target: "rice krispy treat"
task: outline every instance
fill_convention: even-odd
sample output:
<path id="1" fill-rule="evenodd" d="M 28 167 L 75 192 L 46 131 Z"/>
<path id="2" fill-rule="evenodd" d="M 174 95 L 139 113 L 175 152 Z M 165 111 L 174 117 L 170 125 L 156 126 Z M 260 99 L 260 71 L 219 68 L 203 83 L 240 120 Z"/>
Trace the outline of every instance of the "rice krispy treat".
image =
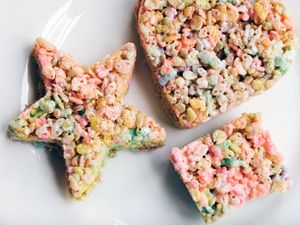
<path id="1" fill-rule="evenodd" d="M 173 148 L 170 154 L 170 159 L 173 164 L 175 169 L 180 175 L 190 194 L 200 211 L 206 223 L 214 222 L 226 213 L 231 209 L 241 207 L 246 201 L 255 199 L 275 191 L 283 192 L 288 190 L 291 187 L 292 183 L 283 164 L 283 156 L 278 152 L 271 139 L 268 131 L 263 130 L 261 123 L 261 118 L 260 114 L 245 114 L 210 134 L 200 138 L 181 149 Z"/>
<path id="2" fill-rule="evenodd" d="M 46 91 L 46 95 L 23 111 L 20 115 L 10 122 L 8 129 L 8 133 L 11 139 L 26 142 L 35 142 L 58 143 L 62 146 L 63 154 L 67 169 L 66 176 L 68 181 L 70 194 L 74 199 L 81 200 L 89 193 L 95 184 L 100 178 L 100 169 L 107 158 L 120 149 L 142 150 L 156 148 L 163 145 L 166 137 L 165 130 L 153 119 L 131 105 L 123 103 L 123 98 L 127 92 L 132 75 L 136 59 L 136 46 L 132 43 L 127 43 L 114 55 L 106 57 L 101 61 L 90 67 L 78 65 L 69 55 L 60 51 L 53 45 L 42 39 L 37 39 L 33 53 L 39 67 Z"/>
<path id="3" fill-rule="evenodd" d="M 272 87 L 274 83 L 286 73 L 294 57 L 296 41 L 294 26 L 283 3 L 277 0 L 140 0 L 136 11 L 137 21 L 137 28 L 143 48 L 162 102 L 177 125 L 182 128 L 191 128 L 239 105 L 247 100 L 252 96 L 256 95 Z"/>

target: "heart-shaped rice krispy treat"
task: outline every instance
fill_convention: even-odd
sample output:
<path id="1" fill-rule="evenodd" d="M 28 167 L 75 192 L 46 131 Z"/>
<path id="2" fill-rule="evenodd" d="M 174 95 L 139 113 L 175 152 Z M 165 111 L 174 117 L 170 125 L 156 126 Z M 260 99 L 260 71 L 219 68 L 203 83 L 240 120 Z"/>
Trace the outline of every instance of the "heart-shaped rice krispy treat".
<path id="1" fill-rule="evenodd" d="M 77 64 L 68 54 L 60 51 L 54 46 L 42 39 L 38 39 L 33 50 L 33 54 L 40 69 L 42 79 L 45 85 L 46 95 L 30 106 L 13 120 L 9 123 L 8 134 L 12 139 L 25 142 L 44 142 L 48 145 L 52 143 L 61 145 L 67 169 L 66 176 L 68 181 L 70 196 L 80 201 L 89 193 L 100 178 L 100 170 L 107 158 L 120 149 L 142 150 L 155 148 L 164 144 L 166 136 L 165 131 L 155 120 L 131 105 L 123 103 L 123 97 L 126 95 L 133 72 L 136 59 L 136 46 L 132 43 L 127 43 L 117 52 L 111 56 L 107 56 L 101 61 L 90 67 Z"/>
<path id="2" fill-rule="evenodd" d="M 191 128 L 239 105 L 247 100 L 252 96 L 256 95 L 272 87 L 275 82 L 286 73 L 293 58 L 295 46 L 295 35 L 294 26 L 283 3 L 277 0 L 140 0 L 137 9 L 137 27 L 141 42 L 148 62 L 152 70 L 153 75 L 161 100 L 178 126 L 182 128 Z"/>

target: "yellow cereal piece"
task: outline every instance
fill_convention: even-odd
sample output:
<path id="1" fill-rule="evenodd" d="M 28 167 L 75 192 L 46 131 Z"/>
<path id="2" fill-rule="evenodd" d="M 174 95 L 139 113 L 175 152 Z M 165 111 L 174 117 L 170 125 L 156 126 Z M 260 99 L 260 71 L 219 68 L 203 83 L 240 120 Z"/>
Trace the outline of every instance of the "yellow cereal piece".
<path id="1" fill-rule="evenodd" d="M 183 11 L 183 13 L 185 17 L 190 18 L 192 17 L 195 10 L 195 7 L 193 6 L 190 6 L 186 7 Z"/>
<path id="2" fill-rule="evenodd" d="M 198 110 L 196 109 L 201 109 L 201 111 L 204 111 L 206 109 L 206 105 L 205 101 L 202 100 L 198 98 L 194 98 L 190 99 L 190 104 L 192 108 Z"/>
<path id="3" fill-rule="evenodd" d="M 93 130 L 99 133 L 101 132 L 101 128 L 100 126 L 101 122 L 101 118 L 95 116 L 90 119 L 91 127 Z"/>
<path id="4" fill-rule="evenodd" d="M 204 21 L 202 17 L 198 15 L 194 15 L 192 18 L 191 25 L 192 30 L 194 30 L 198 31 L 202 28 L 203 24 Z"/>
<path id="5" fill-rule="evenodd" d="M 161 12 L 157 12 L 156 15 L 156 17 L 158 21 L 162 21 L 163 19 L 163 14 Z"/>
<path id="6" fill-rule="evenodd" d="M 239 146 L 235 145 L 232 145 L 228 148 L 237 154 L 240 154 L 241 152 L 241 148 Z"/>
<path id="7" fill-rule="evenodd" d="M 168 34 L 169 32 L 169 27 L 165 25 L 162 26 L 162 31 L 164 34 Z"/>
<path id="8" fill-rule="evenodd" d="M 185 104 L 181 103 L 177 103 L 175 106 L 177 110 L 181 113 L 185 112 L 186 108 Z"/>
<path id="9" fill-rule="evenodd" d="M 165 38 L 164 41 L 167 42 L 171 42 L 176 40 L 180 38 L 180 36 L 175 34 L 171 34 Z"/>
<path id="10" fill-rule="evenodd" d="M 173 57 L 171 61 L 173 65 L 177 67 L 184 66 L 186 65 L 185 61 L 180 57 L 178 56 L 174 56 L 176 57 Z"/>
<path id="11" fill-rule="evenodd" d="M 190 107 L 187 109 L 187 112 L 186 117 L 187 121 L 192 122 L 195 120 L 196 120 L 197 116 L 196 112 Z"/>
<path id="12" fill-rule="evenodd" d="M 254 5 L 254 10 L 257 22 L 262 23 L 267 19 L 268 13 L 267 9 L 260 3 L 259 2 L 255 2 Z"/>
<path id="13" fill-rule="evenodd" d="M 254 80 L 253 80 L 251 84 L 252 88 L 256 91 L 261 91 L 265 89 L 265 81 L 258 79 Z"/>
<path id="14" fill-rule="evenodd" d="M 89 153 L 92 152 L 92 147 L 90 145 L 86 144 L 80 144 L 76 146 L 76 150 L 79 154 L 84 155 Z"/>

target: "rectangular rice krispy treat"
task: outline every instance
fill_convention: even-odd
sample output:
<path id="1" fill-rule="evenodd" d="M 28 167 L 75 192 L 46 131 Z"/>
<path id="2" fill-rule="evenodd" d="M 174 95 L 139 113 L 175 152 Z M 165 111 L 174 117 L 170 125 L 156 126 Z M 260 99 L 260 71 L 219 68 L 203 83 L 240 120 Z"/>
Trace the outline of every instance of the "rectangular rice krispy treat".
<path id="1" fill-rule="evenodd" d="M 231 209 L 240 207 L 247 201 L 266 195 L 271 192 L 278 191 L 282 192 L 286 191 L 291 187 L 292 183 L 283 164 L 283 156 L 277 150 L 271 139 L 269 132 L 262 128 L 260 114 L 250 114 L 244 113 L 242 116 L 225 125 L 220 129 L 216 130 L 212 133 L 200 138 L 181 149 L 177 148 L 173 148 L 170 154 L 170 159 L 175 169 L 180 175 L 190 194 L 200 211 L 206 223 L 210 223 L 215 221 Z"/>

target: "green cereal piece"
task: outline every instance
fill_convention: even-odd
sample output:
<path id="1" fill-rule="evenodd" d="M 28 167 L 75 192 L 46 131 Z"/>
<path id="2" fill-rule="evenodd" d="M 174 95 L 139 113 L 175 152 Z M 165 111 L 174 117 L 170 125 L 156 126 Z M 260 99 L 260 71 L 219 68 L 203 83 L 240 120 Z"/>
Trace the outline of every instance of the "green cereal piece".
<path id="1" fill-rule="evenodd" d="M 207 78 L 208 82 L 209 85 L 214 86 L 217 84 L 218 80 L 218 76 L 215 74 L 212 75 Z"/>
<path id="2" fill-rule="evenodd" d="M 74 121 L 70 120 L 71 119 L 66 119 L 63 124 L 62 127 L 65 132 L 70 133 L 73 131 L 74 127 Z"/>
<path id="3" fill-rule="evenodd" d="M 274 59 L 275 65 L 276 67 L 280 67 L 284 65 L 286 63 L 282 56 L 276 56 Z"/>
<path id="4" fill-rule="evenodd" d="M 168 74 L 165 75 L 167 76 L 168 80 L 173 80 L 177 75 L 177 70 L 176 69 L 172 69 Z"/>
<path id="5" fill-rule="evenodd" d="M 208 207 L 204 207 L 203 210 L 204 213 L 211 214 L 213 215 L 215 213 L 215 209 L 211 206 L 206 206 Z"/>
<path id="6" fill-rule="evenodd" d="M 53 96 L 53 97 L 55 101 L 59 107 L 60 109 L 64 110 L 64 105 L 61 99 L 58 95 L 59 94 L 54 93 Z"/>
<path id="7" fill-rule="evenodd" d="M 144 127 L 142 128 L 137 130 L 136 134 L 140 137 L 141 137 L 142 140 L 146 140 L 149 139 L 150 131 L 150 129 L 146 127 Z"/>
<path id="8" fill-rule="evenodd" d="M 193 73 L 198 74 L 198 72 L 199 66 L 195 65 L 193 65 L 192 68 Z"/>
<path id="9" fill-rule="evenodd" d="M 221 166 L 232 167 L 243 167 L 245 166 L 245 162 L 241 160 L 233 158 L 224 158 L 221 162 Z"/>
<path id="10" fill-rule="evenodd" d="M 38 107 L 39 108 L 34 109 L 30 112 L 30 116 L 34 118 L 39 118 L 46 113 Z"/>
<path id="11" fill-rule="evenodd" d="M 45 147 L 46 143 L 42 142 L 36 142 L 32 143 L 33 146 L 38 149 L 43 149 Z"/>
<path id="12" fill-rule="evenodd" d="M 137 136 L 137 129 L 129 129 L 129 131 L 130 137 L 133 142 L 134 138 L 135 137 Z"/>
<path id="13" fill-rule="evenodd" d="M 44 101 L 40 101 L 39 108 L 40 106 L 40 109 L 47 113 L 52 113 L 54 111 L 56 104 L 54 101 L 50 100 L 46 100 Z"/>
<path id="14" fill-rule="evenodd" d="M 275 65 L 280 70 L 281 74 L 284 74 L 282 75 L 286 74 L 287 71 L 289 66 L 286 60 L 281 56 L 276 56 L 274 59 Z"/>
<path id="15" fill-rule="evenodd" d="M 195 0 L 184 0 L 182 1 L 186 4 L 184 5 L 187 6 L 191 5 L 194 1 Z"/>
<path id="16" fill-rule="evenodd" d="M 66 118 L 72 114 L 72 110 L 70 109 L 71 108 L 67 109 L 61 111 L 61 116 L 62 118 Z"/>
<path id="17" fill-rule="evenodd" d="M 225 142 L 219 144 L 220 147 L 225 148 L 229 148 L 232 144 L 231 140 L 228 140 L 224 141 Z"/>

